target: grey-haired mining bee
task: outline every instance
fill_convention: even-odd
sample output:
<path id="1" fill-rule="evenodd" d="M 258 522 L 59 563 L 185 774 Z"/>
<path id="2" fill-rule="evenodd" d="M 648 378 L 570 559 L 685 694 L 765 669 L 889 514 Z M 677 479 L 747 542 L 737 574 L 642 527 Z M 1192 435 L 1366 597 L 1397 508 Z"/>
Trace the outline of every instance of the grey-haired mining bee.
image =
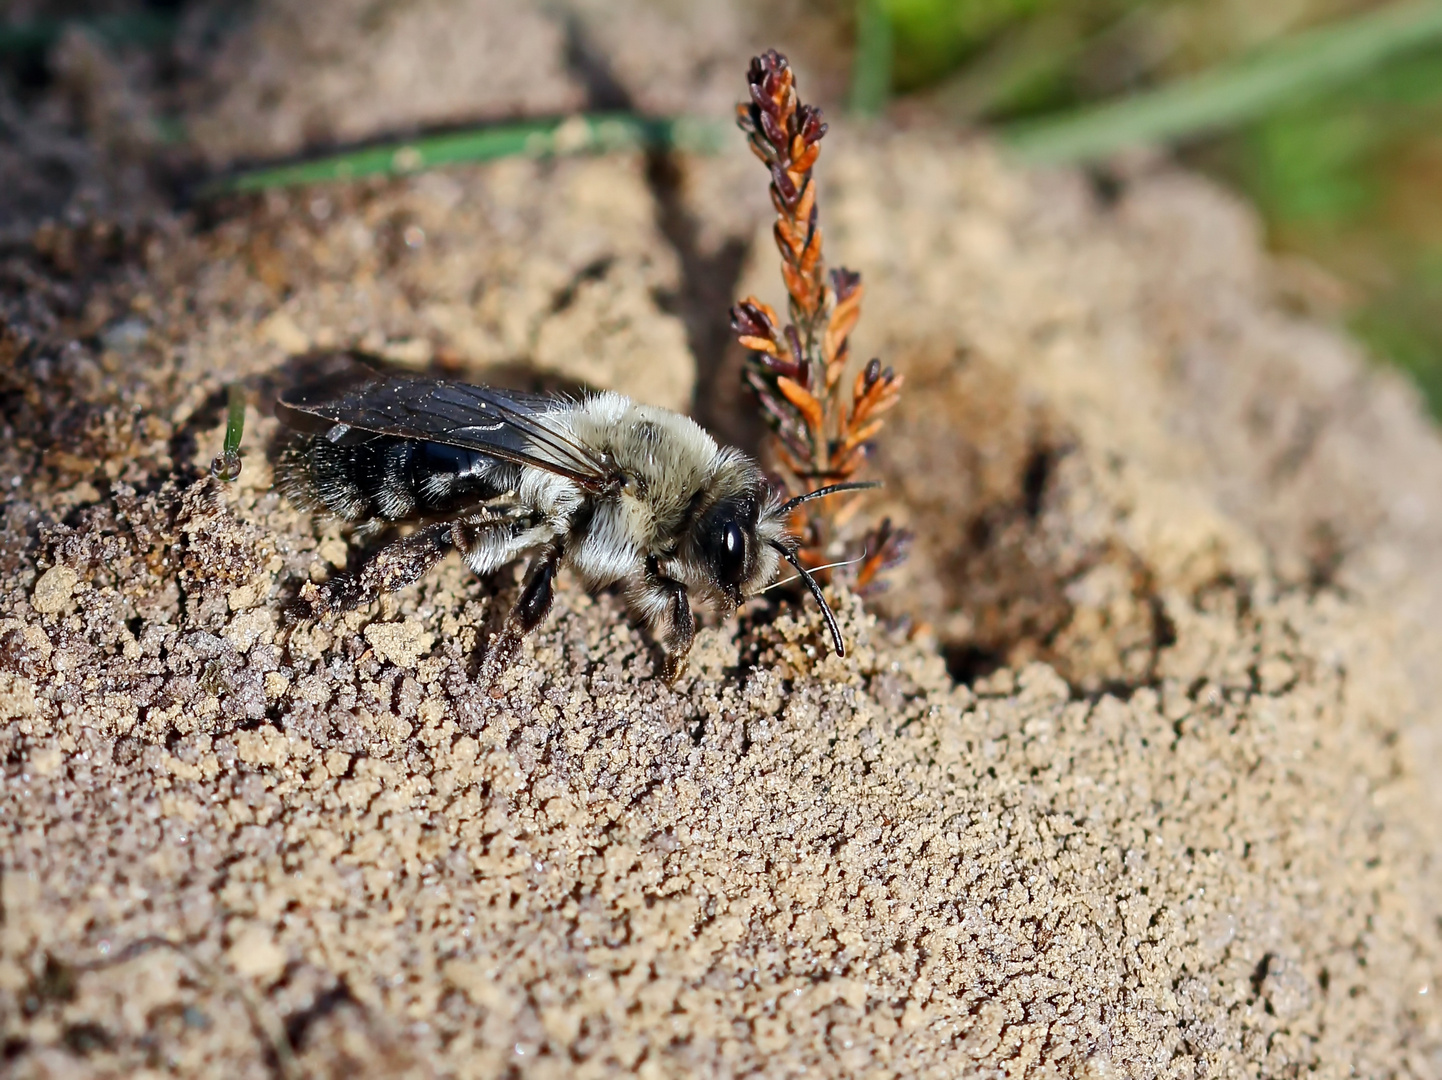
<path id="1" fill-rule="evenodd" d="M 310 433 L 296 440 L 279 459 L 279 485 L 297 505 L 325 510 L 372 533 L 394 523 L 414 524 L 412 532 L 378 550 L 358 572 L 304 585 L 298 602 L 308 618 L 350 609 L 416 581 L 454 546 L 477 575 L 488 575 L 523 557 L 533 556 L 504 633 L 513 644 L 543 621 L 551 605 L 557 570 L 566 565 L 593 591 L 622 582 L 630 611 L 650 629 L 662 653 L 664 678 L 674 680 L 682 671 L 694 637 L 693 596 L 726 614 L 773 582 L 782 560 L 791 564 L 819 603 L 838 655 L 845 655 L 839 629 L 817 583 L 799 562 L 785 526 L 789 513 L 803 501 L 872 484 L 837 484 L 782 502 L 756 464 L 738 450 L 721 448 L 694 420 L 608 392 L 573 399 L 376 372 L 348 390 L 297 388 L 281 396 L 278 413 L 289 426 Z"/>

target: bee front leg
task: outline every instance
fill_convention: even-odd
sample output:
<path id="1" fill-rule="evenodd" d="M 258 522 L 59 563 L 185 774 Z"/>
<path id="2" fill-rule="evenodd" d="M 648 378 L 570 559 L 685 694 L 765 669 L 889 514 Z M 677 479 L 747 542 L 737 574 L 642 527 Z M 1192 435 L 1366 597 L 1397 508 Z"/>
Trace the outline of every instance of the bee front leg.
<path id="1" fill-rule="evenodd" d="M 316 619 L 329 614 L 351 610 L 374 601 L 380 594 L 393 592 L 413 583 L 425 574 L 448 552 L 454 541 L 451 523 L 437 523 L 420 529 L 383 547 L 372 555 L 357 573 L 336 575 L 322 583 L 306 582 L 301 588 L 296 604 L 296 614 L 303 619 Z"/>
<path id="2" fill-rule="evenodd" d="M 683 583 L 661 573 L 658 562 L 653 558 L 647 560 L 644 582 L 631 598 L 631 604 L 651 627 L 653 636 L 662 654 L 662 677 L 668 683 L 674 683 L 685 670 L 688 656 L 695 637 L 695 624 L 686 587 Z"/>
<path id="3" fill-rule="evenodd" d="M 676 581 L 670 595 L 670 610 L 667 628 L 661 638 L 663 657 L 663 678 L 668 683 L 674 683 L 684 672 L 695 635 L 695 625 L 685 586 Z"/>

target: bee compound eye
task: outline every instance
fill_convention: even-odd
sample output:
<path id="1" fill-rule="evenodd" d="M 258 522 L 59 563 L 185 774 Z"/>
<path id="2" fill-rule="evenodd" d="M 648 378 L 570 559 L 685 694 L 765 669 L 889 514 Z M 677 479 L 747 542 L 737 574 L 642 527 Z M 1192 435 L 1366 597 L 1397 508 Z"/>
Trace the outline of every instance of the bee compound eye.
<path id="1" fill-rule="evenodd" d="M 727 523 L 722 532 L 719 563 L 720 576 L 725 583 L 733 585 L 739 583 L 745 567 L 745 536 L 739 524 L 733 521 Z"/>

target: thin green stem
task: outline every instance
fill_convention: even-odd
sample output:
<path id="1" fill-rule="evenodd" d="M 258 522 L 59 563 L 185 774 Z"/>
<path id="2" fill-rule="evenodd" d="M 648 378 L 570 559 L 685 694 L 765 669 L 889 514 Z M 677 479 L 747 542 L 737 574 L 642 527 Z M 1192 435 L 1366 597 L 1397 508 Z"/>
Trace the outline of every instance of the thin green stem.
<path id="1" fill-rule="evenodd" d="M 511 156 L 540 157 L 650 148 L 713 152 L 724 137 L 725 127 L 709 121 L 690 118 L 649 118 L 623 114 L 602 114 L 477 128 L 350 150 L 306 161 L 262 167 L 219 178 L 200 187 L 201 198 L 377 176 L 402 175 L 457 163 L 488 161 Z"/>
<path id="2" fill-rule="evenodd" d="M 225 482 L 231 482 L 239 477 L 242 466 L 240 448 L 243 435 L 245 414 L 245 394 L 241 384 L 231 384 L 227 389 L 228 404 L 227 425 L 223 443 L 222 454 L 213 459 L 211 466 L 212 475 Z"/>

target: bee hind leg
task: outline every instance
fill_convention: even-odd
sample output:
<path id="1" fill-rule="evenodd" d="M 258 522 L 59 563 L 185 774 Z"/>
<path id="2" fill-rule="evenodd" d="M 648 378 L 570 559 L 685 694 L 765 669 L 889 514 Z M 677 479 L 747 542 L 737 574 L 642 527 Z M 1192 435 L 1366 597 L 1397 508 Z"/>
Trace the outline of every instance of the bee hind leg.
<path id="1" fill-rule="evenodd" d="M 312 620 L 335 613 L 351 610 L 371 602 L 383 593 L 393 592 L 413 583 L 431 569 L 453 546 L 452 526 L 446 522 L 424 527 L 379 549 L 355 574 L 338 574 L 321 583 L 307 582 L 301 589 L 293 610 L 295 617 Z"/>

